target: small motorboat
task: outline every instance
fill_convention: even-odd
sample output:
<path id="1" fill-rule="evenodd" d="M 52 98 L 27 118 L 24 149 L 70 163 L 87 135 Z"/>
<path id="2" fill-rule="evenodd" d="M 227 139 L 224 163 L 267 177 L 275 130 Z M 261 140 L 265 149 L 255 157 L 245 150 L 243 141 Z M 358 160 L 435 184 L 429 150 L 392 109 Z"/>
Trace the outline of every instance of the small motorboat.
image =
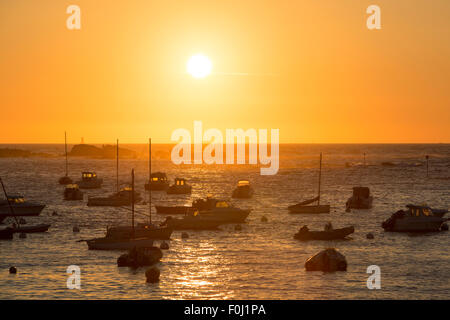
<path id="1" fill-rule="evenodd" d="M 353 187 L 353 193 L 352 197 L 349 198 L 346 203 L 346 208 L 347 210 L 352 209 L 370 209 L 372 206 L 373 198 L 370 194 L 370 189 L 367 187 Z"/>
<path id="2" fill-rule="evenodd" d="M 193 212 L 194 208 L 191 206 L 163 206 L 155 205 L 156 211 L 157 213 L 162 214 L 184 215 L 188 214 L 191 212 Z"/>
<path id="3" fill-rule="evenodd" d="M 14 225 L 13 224 L 12 230 L 13 228 L 13 233 L 38 233 L 47 232 L 51 225 L 49 224 L 37 224 L 39 225 L 25 226 L 18 225 L 20 226 Z"/>
<path id="4" fill-rule="evenodd" d="M 87 172 L 82 172 L 82 177 L 80 181 L 76 182 L 81 189 L 94 189 L 101 188 L 103 181 L 103 179 L 97 177 L 97 175 L 95 172 L 91 172 L 85 171 Z"/>
<path id="5" fill-rule="evenodd" d="M 174 230 L 214 230 L 218 228 L 221 222 L 212 219 L 201 217 L 203 216 L 192 214 L 194 215 L 188 215 L 182 218 L 172 218 L 171 216 L 167 217 L 165 221 L 160 226 L 166 226 Z"/>
<path id="6" fill-rule="evenodd" d="M 115 207 L 122 206 L 126 206 L 131 204 L 132 200 L 131 188 L 127 187 L 128 188 L 124 188 L 118 192 L 111 195 L 107 197 L 89 197 L 87 204 L 89 206 L 111 206 Z M 134 203 L 137 203 L 142 200 L 139 194 L 135 190 L 134 195 Z"/>
<path id="7" fill-rule="evenodd" d="M 169 186 L 169 185 L 166 174 L 161 172 L 155 172 L 151 174 L 151 178 L 149 182 L 145 184 L 145 190 L 162 191 L 166 190 Z"/>
<path id="8" fill-rule="evenodd" d="M 247 180 L 239 180 L 238 183 L 237 187 L 233 190 L 232 194 L 232 198 L 251 198 L 254 192 L 253 188 L 250 186 L 250 182 Z"/>
<path id="9" fill-rule="evenodd" d="M 83 200 L 84 196 L 84 193 L 80 190 L 78 185 L 76 184 L 67 184 L 64 191 L 64 200 L 69 200 L 67 201 L 76 200 Z"/>
<path id="10" fill-rule="evenodd" d="M 169 186 L 166 192 L 168 193 L 166 194 L 190 194 L 192 190 L 192 187 L 186 183 L 186 179 L 182 178 L 175 178 L 175 181 L 173 185 Z"/>
<path id="11" fill-rule="evenodd" d="M 38 216 L 45 207 L 45 205 L 28 201 L 21 195 L 8 195 L 8 200 L 0 200 L 0 217 L 2 216 L 6 217 L 7 216 Z M 13 212 L 11 212 L 11 207 L 12 209 Z"/>
<path id="12" fill-rule="evenodd" d="M 9 240 L 13 239 L 13 236 L 14 232 L 12 228 L 8 227 L 0 229 L 0 240 Z"/>
<path id="13" fill-rule="evenodd" d="M 295 239 L 303 241 L 314 240 L 335 240 L 344 239 L 355 231 L 353 226 L 337 229 L 330 228 L 326 228 L 326 230 L 320 231 L 310 231 L 307 226 L 303 226 L 294 236 Z"/>
<path id="14" fill-rule="evenodd" d="M 222 224 L 229 223 L 240 223 L 244 222 L 250 213 L 252 209 L 242 209 L 235 207 L 230 203 L 224 200 L 211 199 L 210 201 L 214 202 L 214 206 L 205 210 L 199 210 L 198 215 L 203 218 L 207 218 L 211 220 L 216 221 Z"/>
<path id="15" fill-rule="evenodd" d="M 385 231 L 396 232 L 437 232 L 443 230 L 444 223 L 449 220 L 442 217 L 444 215 L 435 215 L 430 207 L 413 205 L 407 205 L 407 211 L 401 210 L 396 212 L 388 219 L 382 223 L 382 226 Z"/>

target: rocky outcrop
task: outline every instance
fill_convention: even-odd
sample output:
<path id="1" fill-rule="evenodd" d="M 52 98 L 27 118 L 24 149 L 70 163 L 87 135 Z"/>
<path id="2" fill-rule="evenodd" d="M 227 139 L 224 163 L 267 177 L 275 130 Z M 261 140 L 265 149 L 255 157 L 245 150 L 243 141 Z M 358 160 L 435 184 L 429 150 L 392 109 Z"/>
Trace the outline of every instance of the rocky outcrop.
<path id="1" fill-rule="evenodd" d="M 104 158 L 111 159 L 116 158 L 117 152 L 116 146 L 110 145 L 105 145 L 100 148 L 92 145 L 84 144 L 74 145 L 69 154 L 69 156 L 82 157 L 100 158 Z M 123 148 L 119 148 L 119 158 L 136 158 L 136 152 Z"/>
<path id="2" fill-rule="evenodd" d="M 305 265 L 306 271 L 321 271 L 325 272 L 346 271 L 347 269 L 347 262 L 345 256 L 340 253 L 334 248 L 329 248 L 322 251 L 311 257 L 306 261 Z"/>

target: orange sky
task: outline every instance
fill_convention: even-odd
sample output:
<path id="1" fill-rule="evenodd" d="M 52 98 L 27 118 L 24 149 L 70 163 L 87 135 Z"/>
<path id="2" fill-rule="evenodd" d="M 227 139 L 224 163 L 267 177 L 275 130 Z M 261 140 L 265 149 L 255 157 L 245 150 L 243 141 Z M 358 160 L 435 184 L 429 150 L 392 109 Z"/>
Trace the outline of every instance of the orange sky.
<path id="1" fill-rule="evenodd" d="M 156 144 L 169 142 L 172 131 L 178 128 L 192 129 L 194 120 L 202 120 L 204 128 L 280 129 L 280 142 L 343 143 L 450 142 L 450 1 L 446 0 L 386 0 L 254 1 L 195 1 L 147 0 L 109 1 L 1 0 L 0 5 L 0 96 L 1 102 L 0 143 L 39 143 L 62 142 L 65 129 L 71 143 L 78 143 L 83 136 L 86 143 L 112 142 L 117 137 L 125 143 L 145 143 L 150 136 Z M 203 79 L 195 79 L 185 73 L 187 59 L 198 51 L 206 55 L 213 61 L 213 74 Z M 66 7 L 75 3 L 81 7 L 81 30 L 70 31 L 66 27 Z M 380 5 L 382 30 L 366 29 L 366 8 L 371 4 Z"/>

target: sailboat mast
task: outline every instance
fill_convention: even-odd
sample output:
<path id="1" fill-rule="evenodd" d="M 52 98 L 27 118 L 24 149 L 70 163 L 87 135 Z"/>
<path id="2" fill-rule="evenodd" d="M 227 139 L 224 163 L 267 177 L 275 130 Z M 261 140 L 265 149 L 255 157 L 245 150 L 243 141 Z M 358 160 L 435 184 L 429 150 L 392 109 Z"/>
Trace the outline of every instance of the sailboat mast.
<path id="1" fill-rule="evenodd" d="M 149 221 L 150 225 L 152 223 L 151 216 L 152 197 L 151 196 L 151 181 L 152 183 L 151 176 L 151 142 L 151 138 L 149 138 Z"/>
<path id="2" fill-rule="evenodd" d="M 132 177 L 131 186 L 132 191 L 131 196 L 131 200 L 132 218 L 132 237 L 133 239 L 135 238 L 135 234 L 134 217 L 134 202 L 135 200 L 134 195 L 135 191 L 134 182 L 134 170 L 133 168 L 131 173 Z"/>
<path id="3" fill-rule="evenodd" d="M 67 136 L 65 131 L 65 167 L 66 173 L 65 175 L 67 178 L 68 174 L 68 160 L 67 143 Z"/>
<path id="4" fill-rule="evenodd" d="M 318 191 L 318 205 L 320 205 L 320 201 L 321 185 L 321 179 L 322 163 L 322 151 L 320 154 L 320 159 L 319 174 Z"/>
<path id="5" fill-rule="evenodd" d="M 119 139 L 117 139 L 117 143 L 116 158 L 116 192 L 119 192 Z"/>

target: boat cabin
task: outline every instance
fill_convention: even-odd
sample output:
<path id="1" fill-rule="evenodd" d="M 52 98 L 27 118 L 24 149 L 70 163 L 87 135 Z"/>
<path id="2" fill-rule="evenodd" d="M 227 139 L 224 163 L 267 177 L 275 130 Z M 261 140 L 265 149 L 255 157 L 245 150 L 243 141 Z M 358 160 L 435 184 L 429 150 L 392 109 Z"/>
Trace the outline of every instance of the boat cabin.
<path id="1" fill-rule="evenodd" d="M 156 172 L 151 174 L 151 181 L 154 182 L 165 182 L 167 181 L 167 177 L 165 173 L 160 172 Z"/>
<path id="2" fill-rule="evenodd" d="M 369 198 L 370 196 L 370 189 L 367 187 L 353 187 L 353 195 L 354 197 Z"/>
<path id="3" fill-rule="evenodd" d="M 232 206 L 226 201 L 222 200 L 218 200 L 215 204 L 215 207 L 218 208 L 228 208 Z"/>
<path id="4" fill-rule="evenodd" d="M 97 174 L 94 172 L 82 172 L 82 178 L 83 180 L 87 180 L 96 179 L 97 178 Z"/>
<path id="5" fill-rule="evenodd" d="M 12 204 L 18 204 L 25 203 L 25 198 L 21 195 L 8 195 L 8 202 Z"/>
<path id="6" fill-rule="evenodd" d="M 421 217 L 425 216 L 428 217 L 433 216 L 433 214 L 432 209 L 426 206 L 408 205 L 406 206 L 409 209 L 406 211 L 406 215 L 413 217 Z"/>
<path id="7" fill-rule="evenodd" d="M 247 180 L 241 180 L 239 181 L 238 182 L 238 187 L 248 187 L 250 186 L 250 182 Z"/>
<path id="8" fill-rule="evenodd" d="M 186 179 L 182 178 L 175 178 L 175 185 L 178 186 L 185 186 L 186 184 Z"/>

